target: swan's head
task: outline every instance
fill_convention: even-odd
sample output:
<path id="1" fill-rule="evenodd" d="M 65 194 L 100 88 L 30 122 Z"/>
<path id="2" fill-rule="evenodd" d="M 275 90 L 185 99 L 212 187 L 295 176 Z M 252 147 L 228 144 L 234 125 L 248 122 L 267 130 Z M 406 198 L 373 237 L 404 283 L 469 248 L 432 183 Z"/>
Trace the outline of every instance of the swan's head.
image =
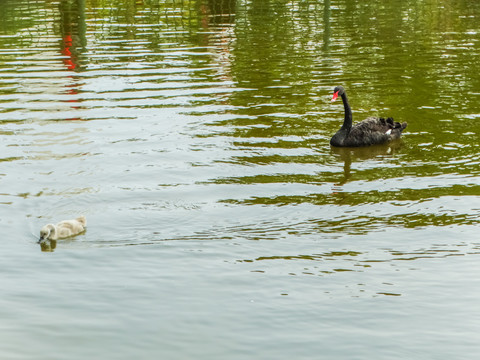
<path id="1" fill-rule="evenodd" d="M 46 240 L 55 233 L 55 227 L 53 224 L 50 224 L 43 226 L 40 231 L 40 236 L 39 243 L 44 241 Z"/>
<path id="2" fill-rule="evenodd" d="M 337 96 L 342 96 L 345 92 L 344 88 L 342 86 L 339 86 L 335 87 L 332 99 L 331 100 L 332 102 L 336 100 L 339 97 Z"/>

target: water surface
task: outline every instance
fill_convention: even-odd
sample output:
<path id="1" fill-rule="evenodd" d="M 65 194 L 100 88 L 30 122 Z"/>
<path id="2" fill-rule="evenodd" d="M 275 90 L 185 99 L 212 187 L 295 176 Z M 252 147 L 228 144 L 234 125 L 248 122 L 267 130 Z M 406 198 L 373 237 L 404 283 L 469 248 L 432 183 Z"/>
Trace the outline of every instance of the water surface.
<path id="1" fill-rule="evenodd" d="M 100 356 L 107 359 L 156 358 L 181 359 L 312 359 L 477 358 L 480 320 L 478 313 L 479 284 L 480 154 L 478 145 L 480 108 L 480 5 L 475 1 L 424 0 L 382 3 L 355 1 L 158 1 L 23 1 L 3 0 L 0 22 L 0 224 L 3 228 L 0 313 L 1 358 L 15 359 L 77 359 Z M 332 149 L 328 140 L 342 124 L 343 105 L 329 102 L 334 86 L 341 84 L 347 89 L 355 121 L 371 116 L 390 116 L 409 123 L 401 142 L 360 149 Z M 78 237 L 40 245 L 36 243 L 40 226 L 81 214 L 88 218 L 88 230 Z"/>

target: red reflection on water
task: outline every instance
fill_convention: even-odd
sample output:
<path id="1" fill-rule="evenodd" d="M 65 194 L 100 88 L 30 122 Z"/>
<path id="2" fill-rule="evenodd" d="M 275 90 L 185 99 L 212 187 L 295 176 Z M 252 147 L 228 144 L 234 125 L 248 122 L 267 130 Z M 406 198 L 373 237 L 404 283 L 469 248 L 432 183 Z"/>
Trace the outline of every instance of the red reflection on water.
<path id="1" fill-rule="evenodd" d="M 71 34 L 67 34 L 63 36 L 63 39 L 61 53 L 67 57 L 63 59 L 63 62 L 67 68 L 67 69 L 71 70 L 75 70 L 77 66 L 74 55 L 72 53 L 72 47 L 74 46 L 73 41 Z M 65 101 L 71 103 L 78 103 L 79 101 L 77 96 L 79 92 L 78 93 L 77 83 L 73 83 L 67 86 L 66 93 L 69 95 L 75 95 Z M 73 117 L 69 118 L 66 118 L 67 121 L 74 120 L 81 120 L 81 117 Z M 78 109 L 80 106 L 72 106 L 72 109 Z M 68 77 L 74 79 L 70 74 Z"/>
<path id="2" fill-rule="evenodd" d="M 66 34 L 63 38 L 63 47 L 61 53 L 67 57 L 63 59 L 63 61 L 66 66 L 69 70 L 73 70 L 77 67 L 76 66 L 75 60 L 72 54 L 71 47 L 72 49 L 73 43 L 72 37 L 70 34 Z"/>

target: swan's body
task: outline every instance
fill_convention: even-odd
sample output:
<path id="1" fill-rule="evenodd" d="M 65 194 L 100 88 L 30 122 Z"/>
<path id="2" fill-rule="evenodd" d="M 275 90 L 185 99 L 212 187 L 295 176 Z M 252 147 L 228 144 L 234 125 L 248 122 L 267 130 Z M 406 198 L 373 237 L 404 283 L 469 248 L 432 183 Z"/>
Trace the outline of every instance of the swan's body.
<path id="1" fill-rule="evenodd" d="M 62 221 L 55 225 L 53 224 L 48 224 L 42 227 L 40 231 L 40 242 L 46 240 L 46 239 L 55 240 L 70 237 L 78 234 L 84 231 L 86 226 L 86 219 L 83 215 L 75 219 Z"/>
<path id="2" fill-rule="evenodd" d="M 352 126 L 352 112 L 344 88 L 339 86 L 334 89 L 332 101 L 336 100 L 338 96 L 342 96 L 345 112 L 345 118 L 341 129 L 331 138 L 330 145 L 340 147 L 354 147 L 367 146 L 377 144 L 383 144 L 396 139 L 400 138 L 402 132 L 407 126 L 406 122 L 402 123 L 394 122 L 393 118 L 385 118 L 370 117 Z"/>

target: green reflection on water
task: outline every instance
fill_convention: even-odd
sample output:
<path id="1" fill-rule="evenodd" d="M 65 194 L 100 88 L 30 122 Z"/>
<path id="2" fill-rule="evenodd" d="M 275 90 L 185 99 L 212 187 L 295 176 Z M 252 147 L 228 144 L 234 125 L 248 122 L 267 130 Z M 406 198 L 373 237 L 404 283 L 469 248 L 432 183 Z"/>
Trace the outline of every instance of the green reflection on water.
<path id="1" fill-rule="evenodd" d="M 220 202 L 247 205 L 294 205 L 305 203 L 319 206 L 332 204 L 352 206 L 390 201 L 411 202 L 448 196 L 478 196 L 480 166 L 478 141 L 480 109 L 479 94 L 480 83 L 479 2 L 466 0 L 455 2 L 441 0 L 388 2 L 338 1 L 171 1 L 69 1 L 52 2 L 22 2 L 4 1 L 0 21 L 0 48 L 16 50 L 4 53 L 1 58 L 14 62 L 21 53 L 39 45 L 56 43 L 56 56 L 61 59 L 62 70 L 72 70 L 70 76 L 77 81 L 90 71 L 122 68 L 126 64 L 140 64 L 146 68 L 161 68 L 178 74 L 176 81 L 193 87 L 195 83 L 220 82 L 225 88 L 242 90 L 211 95 L 193 94 L 187 104 L 164 105 L 183 108 L 187 114 L 205 119 L 214 115 L 227 115 L 221 120 L 205 120 L 204 126 L 213 128 L 194 135 L 204 139 L 224 137 L 230 139 L 232 154 L 214 162 L 255 168 L 251 174 L 215 175 L 203 184 L 299 184 L 343 186 L 359 182 L 378 184 L 380 189 L 336 188 L 330 192 L 221 199 Z M 409 122 L 403 143 L 385 147 L 340 152 L 329 148 L 327 139 L 341 126 L 342 107 L 328 103 L 328 95 L 338 83 L 347 87 L 356 120 L 372 115 L 394 116 L 396 120 Z M 410 217 L 407 211 L 408 226 L 476 222 L 467 214 L 443 215 L 434 220 L 428 213 Z M 5 95 L 18 93 L 16 79 L 10 78 L 2 82 L 0 93 Z M 390 180 L 412 182 L 382 190 L 381 184 Z M 134 73 L 118 75 L 140 82 L 143 77 Z M 16 75 L 20 72 L 17 64 L 2 70 Z M 442 176 L 446 184 L 432 184 L 433 178 Z M 290 165 L 307 165 L 307 169 L 291 170 Z M 77 94 L 82 91 L 73 86 L 66 93 Z M 110 56 L 97 56 L 96 52 L 104 49 Z M 167 75 L 155 81 L 168 85 Z M 188 69 L 196 69 L 193 76 L 184 75 Z M 264 170 L 269 166 L 275 166 L 276 170 Z M 219 111 L 220 104 L 228 109 Z M 163 105 L 144 105 L 158 108 Z"/>

